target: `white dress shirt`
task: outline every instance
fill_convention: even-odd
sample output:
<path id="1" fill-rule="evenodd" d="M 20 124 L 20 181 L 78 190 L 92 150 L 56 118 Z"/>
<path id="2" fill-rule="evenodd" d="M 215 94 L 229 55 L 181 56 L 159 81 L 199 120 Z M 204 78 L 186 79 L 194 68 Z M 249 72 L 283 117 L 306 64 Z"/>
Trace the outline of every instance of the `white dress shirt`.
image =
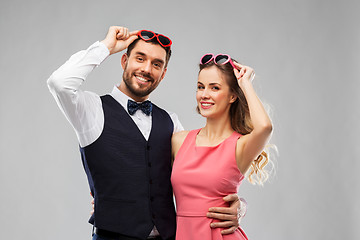
<path id="1" fill-rule="evenodd" d="M 80 87 L 88 75 L 93 69 L 101 64 L 109 55 L 109 50 L 102 42 L 95 42 L 86 50 L 80 51 L 71 56 L 69 60 L 53 73 L 47 81 L 50 91 L 54 97 L 59 107 L 75 130 L 80 146 L 83 147 L 87 146 L 94 142 L 102 133 L 104 125 L 104 115 L 100 96 L 95 93 L 81 90 Z M 130 115 L 144 136 L 147 141 L 150 134 L 152 123 L 152 115 L 148 116 L 141 111 L 137 111 L 134 115 Z M 127 112 L 127 102 L 130 98 L 119 90 L 115 85 L 110 95 L 123 106 Z M 174 125 L 174 132 L 182 131 L 183 127 L 175 113 L 169 113 Z"/>
<path id="2" fill-rule="evenodd" d="M 54 97 L 59 107 L 75 130 L 80 146 L 84 147 L 89 145 L 99 138 L 103 130 L 104 124 L 104 115 L 100 96 L 95 93 L 81 90 L 80 87 L 88 75 L 93 69 L 101 64 L 109 55 L 109 50 L 102 42 L 95 42 L 86 50 L 80 51 L 71 56 L 69 60 L 53 73 L 47 81 L 50 91 Z M 151 114 L 148 116 L 141 111 L 136 111 L 134 115 L 130 115 L 141 132 L 144 136 L 147 141 L 151 131 L 152 122 L 152 118 Z M 127 112 L 127 103 L 130 98 L 119 90 L 115 85 L 110 95 L 118 102 L 122 105 Z M 173 122 L 174 128 L 173 133 L 184 130 L 176 114 L 168 112 Z M 155 225 L 149 236 L 155 236 L 159 235 Z"/>

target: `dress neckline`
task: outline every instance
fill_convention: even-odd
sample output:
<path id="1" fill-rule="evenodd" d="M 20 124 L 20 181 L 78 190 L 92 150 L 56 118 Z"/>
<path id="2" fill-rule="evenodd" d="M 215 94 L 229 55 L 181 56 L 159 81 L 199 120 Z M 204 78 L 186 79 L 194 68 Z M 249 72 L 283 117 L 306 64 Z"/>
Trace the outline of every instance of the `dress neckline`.
<path id="1" fill-rule="evenodd" d="M 218 147 L 224 143 L 226 141 L 232 137 L 236 132 L 237 131 L 233 131 L 231 135 L 223 140 L 219 143 L 217 145 L 211 146 L 198 146 L 196 142 L 197 137 L 199 133 L 202 129 L 201 127 L 200 129 L 198 129 L 195 135 L 194 144 L 196 148 L 214 148 Z"/>

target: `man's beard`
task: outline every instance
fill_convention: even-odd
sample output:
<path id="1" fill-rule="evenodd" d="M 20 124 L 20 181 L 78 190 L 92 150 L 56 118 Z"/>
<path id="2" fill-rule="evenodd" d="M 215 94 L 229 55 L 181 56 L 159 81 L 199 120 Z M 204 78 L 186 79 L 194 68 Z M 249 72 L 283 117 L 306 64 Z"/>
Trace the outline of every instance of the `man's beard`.
<path id="1" fill-rule="evenodd" d="M 150 79 L 150 82 L 155 85 L 151 85 L 147 88 L 143 89 L 134 88 L 132 82 L 131 78 L 133 77 L 136 78 L 134 74 L 135 73 L 129 73 L 128 71 L 124 70 L 123 75 L 123 80 L 128 89 L 133 95 L 137 97 L 142 98 L 149 95 L 157 86 L 159 84 L 154 84 L 154 80 L 150 75 L 146 74 L 140 74 L 143 76 Z M 135 82 L 134 84 L 136 84 Z"/>

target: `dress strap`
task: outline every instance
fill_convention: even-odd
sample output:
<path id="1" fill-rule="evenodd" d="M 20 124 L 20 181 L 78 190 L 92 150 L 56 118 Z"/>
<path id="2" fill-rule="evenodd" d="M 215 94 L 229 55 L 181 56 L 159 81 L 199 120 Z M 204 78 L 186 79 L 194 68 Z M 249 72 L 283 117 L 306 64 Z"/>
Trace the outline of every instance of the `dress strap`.
<path id="1" fill-rule="evenodd" d="M 195 145 L 196 137 L 201 129 L 196 129 L 189 131 L 189 132 L 186 137 L 183 143 L 184 146 L 186 144 L 187 145 L 191 144 L 190 145 L 192 144 Z"/>
<path id="2" fill-rule="evenodd" d="M 195 143 L 196 137 L 198 133 L 201 129 L 197 129 L 193 130 L 190 130 L 184 140 L 177 153 L 185 151 L 192 147 L 195 147 Z M 175 160 L 177 157 L 176 155 Z"/>
<path id="3" fill-rule="evenodd" d="M 237 141 L 239 138 L 243 136 L 243 135 L 235 131 L 234 131 L 230 138 L 231 138 Z"/>

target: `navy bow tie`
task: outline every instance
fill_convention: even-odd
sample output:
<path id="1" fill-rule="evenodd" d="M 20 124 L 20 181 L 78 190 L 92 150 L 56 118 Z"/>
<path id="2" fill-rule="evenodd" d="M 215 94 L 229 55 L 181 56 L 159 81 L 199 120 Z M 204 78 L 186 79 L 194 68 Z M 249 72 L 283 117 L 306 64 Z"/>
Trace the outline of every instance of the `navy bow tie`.
<path id="1" fill-rule="evenodd" d="M 150 114 L 152 110 L 152 103 L 148 100 L 144 102 L 140 103 L 134 102 L 136 101 L 128 100 L 128 102 L 127 106 L 129 114 L 132 115 L 138 110 L 140 109 L 141 110 L 147 115 L 151 115 Z"/>

